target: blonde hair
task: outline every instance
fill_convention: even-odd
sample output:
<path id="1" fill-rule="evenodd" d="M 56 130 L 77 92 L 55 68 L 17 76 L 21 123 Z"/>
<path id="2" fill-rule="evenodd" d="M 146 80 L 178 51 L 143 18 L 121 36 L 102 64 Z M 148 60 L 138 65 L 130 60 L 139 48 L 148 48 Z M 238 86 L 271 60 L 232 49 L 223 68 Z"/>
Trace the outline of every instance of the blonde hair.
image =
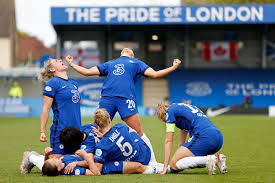
<path id="1" fill-rule="evenodd" d="M 51 63 L 52 59 L 50 59 L 44 63 L 44 68 L 41 69 L 39 75 L 39 80 L 44 81 L 42 82 L 47 82 L 47 80 L 51 79 L 53 76 L 53 72 L 50 71 L 50 70 L 52 67 Z"/>
<path id="2" fill-rule="evenodd" d="M 168 104 L 164 104 L 163 102 L 159 104 L 158 103 L 157 110 L 157 115 L 160 120 L 165 121 L 166 119 L 166 114 L 167 110 L 169 107 L 169 105 Z"/>
<path id="3" fill-rule="evenodd" d="M 99 125 L 99 128 L 103 128 L 107 126 L 108 122 L 109 117 L 110 119 L 109 113 L 105 110 L 107 109 L 102 108 L 101 109 L 97 109 L 94 113 L 95 122 L 98 127 Z"/>

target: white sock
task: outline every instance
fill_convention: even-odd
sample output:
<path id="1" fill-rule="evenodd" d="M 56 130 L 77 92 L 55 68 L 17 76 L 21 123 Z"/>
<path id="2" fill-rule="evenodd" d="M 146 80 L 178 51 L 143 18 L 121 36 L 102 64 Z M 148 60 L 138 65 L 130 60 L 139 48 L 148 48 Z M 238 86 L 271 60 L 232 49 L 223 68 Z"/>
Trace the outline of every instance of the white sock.
<path id="1" fill-rule="evenodd" d="M 35 165 L 36 166 L 42 171 L 42 168 L 44 164 L 44 156 L 40 155 L 31 154 L 29 158 L 29 161 Z"/>
<path id="2" fill-rule="evenodd" d="M 147 166 L 146 170 L 141 174 L 153 174 L 158 173 L 155 171 L 157 171 L 155 167 L 149 166 Z"/>
<path id="3" fill-rule="evenodd" d="M 182 170 L 190 168 L 201 168 L 206 167 L 206 165 L 208 161 L 208 157 L 206 156 L 198 156 L 194 157 L 187 157 L 183 158 L 176 162 L 176 165 L 179 170 Z"/>
<path id="4" fill-rule="evenodd" d="M 156 162 L 155 154 L 154 153 L 153 148 L 149 139 L 145 134 L 144 132 L 143 135 L 141 137 L 142 139 L 150 149 L 151 151 L 151 160 L 149 161 L 153 162 Z"/>

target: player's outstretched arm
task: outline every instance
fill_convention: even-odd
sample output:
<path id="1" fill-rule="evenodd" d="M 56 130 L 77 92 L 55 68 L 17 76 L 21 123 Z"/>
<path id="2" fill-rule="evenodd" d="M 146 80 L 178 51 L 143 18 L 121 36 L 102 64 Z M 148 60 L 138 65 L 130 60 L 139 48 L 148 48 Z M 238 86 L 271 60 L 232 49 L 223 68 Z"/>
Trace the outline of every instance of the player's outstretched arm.
<path id="1" fill-rule="evenodd" d="M 167 75 L 177 69 L 181 62 L 179 59 L 174 59 L 173 66 L 169 67 L 168 68 L 157 71 L 153 70 L 155 69 L 149 68 L 144 72 L 144 75 L 152 78 L 159 78 Z"/>
<path id="2" fill-rule="evenodd" d="M 97 67 L 95 66 L 88 69 L 77 65 L 72 62 L 73 61 L 73 57 L 71 56 L 67 56 L 66 59 L 66 61 L 68 64 L 69 65 L 76 71 L 81 74 L 85 76 L 89 76 L 100 75 L 100 73 Z"/>
<path id="3" fill-rule="evenodd" d="M 162 172 L 161 173 L 161 174 L 165 174 L 168 173 L 168 166 L 171 153 L 172 149 L 173 143 L 174 132 L 167 132 L 166 135 L 165 143 L 164 148 L 164 167 Z"/>
<path id="4" fill-rule="evenodd" d="M 43 106 L 41 115 L 40 120 L 40 141 L 43 142 L 47 142 L 47 139 L 45 133 L 46 126 L 48 119 L 50 110 L 52 105 L 53 99 L 53 98 L 47 96 L 43 96 Z"/>

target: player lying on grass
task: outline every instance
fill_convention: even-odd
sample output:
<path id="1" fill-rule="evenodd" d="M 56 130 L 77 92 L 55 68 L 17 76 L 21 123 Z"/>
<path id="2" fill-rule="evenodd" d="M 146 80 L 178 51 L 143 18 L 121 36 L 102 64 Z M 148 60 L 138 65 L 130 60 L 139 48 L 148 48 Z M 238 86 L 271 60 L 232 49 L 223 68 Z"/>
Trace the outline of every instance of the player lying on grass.
<path id="1" fill-rule="evenodd" d="M 99 175 L 93 171 L 85 170 L 89 167 L 88 161 L 79 157 L 72 155 L 66 155 L 62 158 L 58 158 L 48 159 L 49 157 L 51 148 L 45 148 L 45 158 L 46 160 L 42 169 L 43 174 L 51 176 L 56 175 Z M 95 145 L 99 140 L 96 135 L 92 130 L 92 128 L 97 126 L 93 124 L 88 124 L 81 127 L 82 132 L 77 129 L 73 127 L 67 127 L 62 130 L 60 135 L 60 139 L 66 148 L 75 149 L 79 149 L 80 146 L 92 159 Z M 112 161 L 114 162 L 105 162 L 101 172 L 103 174 L 112 174 L 117 173 L 117 169 L 121 170 L 122 168 L 122 173 L 126 174 L 135 173 L 142 173 L 146 174 L 159 173 L 163 169 L 157 167 L 149 166 L 145 166 L 140 163 L 134 162 Z M 25 174 L 30 172 L 34 165 L 29 161 L 42 156 L 35 152 L 25 152 L 24 154 L 28 153 L 24 159 L 23 157 L 22 166 Z"/>
<path id="2" fill-rule="evenodd" d="M 223 144 L 223 137 L 220 131 L 216 127 L 209 119 L 200 109 L 195 106 L 182 103 L 169 105 L 164 105 L 163 103 L 158 105 L 158 109 L 157 114 L 159 119 L 166 122 L 166 131 L 164 163 L 164 168 L 162 174 L 165 174 L 169 172 L 178 172 L 185 169 L 192 168 L 196 168 L 207 167 L 209 171 L 209 175 L 215 174 L 215 167 L 217 163 L 220 173 L 226 173 L 226 159 L 224 155 L 220 154 L 216 156 L 213 154 L 219 151 Z M 172 149 L 175 127 L 177 127 L 181 130 L 180 133 L 180 137 L 178 149 L 172 158 L 170 162 L 170 168 L 168 168 L 168 165 Z M 186 142 L 186 138 L 189 132 L 190 139 Z"/>
<path id="3" fill-rule="evenodd" d="M 60 132 L 59 141 L 65 146 L 63 147 L 73 153 L 81 147 L 83 149 L 88 153 L 94 153 L 96 144 L 99 140 L 96 133 L 92 131 L 92 127 L 96 127 L 96 125 L 92 124 L 86 124 L 81 127 L 81 131 L 76 128 L 71 126 L 65 128 Z M 45 160 L 45 157 L 34 152 L 25 152 L 24 151 L 23 158 L 20 168 L 22 174 L 30 173 L 32 168 L 36 165 L 41 171 Z M 52 154 L 50 158 L 53 158 Z"/>
<path id="4" fill-rule="evenodd" d="M 98 164 L 100 171 L 105 162 L 112 161 L 130 161 L 139 162 L 144 165 L 148 165 L 151 159 L 151 153 L 150 149 L 137 133 L 137 132 L 127 126 L 127 125 L 120 123 L 117 124 L 112 127 L 111 124 L 111 120 L 108 112 L 104 109 L 97 109 L 94 114 L 95 123 L 98 127 L 98 129 L 102 134 L 103 136 L 99 143 L 96 146 L 94 161 Z M 162 169 L 164 165 L 155 163 L 157 168 Z M 122 167 L 117 167 L 117 173 L 122 173 Z"/>
<path id="5" fill-rule="evenodd" d="M 76 151 L 75 155 L 66 155 L 60 158 L 54 158 L 46 160 L 42 169 L 42 175 L 52 176 L 63 175 L 82 175 L 95 176 L 103 174 L 112 174 L 117 173 L 118 170 L 122 169 L 122 173 L 125 174 L 140 173 L 147 174 L 151 174 L 156 173 L 156 169 L 150 166 L 145 166 L 138 162 L 115 161 L 113 162 L 105 162 L 101 174 L 97 166 L 94 164 L 93 154 L 88 154 L 85 150 L 81 149 Z M 73 171 L 68 171 L 67 166 L 73 163 L 77 165 L 71 170 Z M 45 154 L 46 158 L 48 152 L 48 155 L 51 149 L 50 147 Z M 84 161 L 88 164 L 88 169 L 87 167 Z"/>

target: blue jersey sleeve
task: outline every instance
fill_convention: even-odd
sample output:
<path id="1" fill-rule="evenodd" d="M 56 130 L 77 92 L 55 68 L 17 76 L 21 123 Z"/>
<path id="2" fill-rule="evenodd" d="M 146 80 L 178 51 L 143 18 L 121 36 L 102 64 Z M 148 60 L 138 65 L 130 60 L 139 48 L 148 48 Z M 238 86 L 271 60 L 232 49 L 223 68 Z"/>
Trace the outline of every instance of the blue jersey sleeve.
<path id="1" fill-rule="evenodd" d="M 168 109 L 166 113 L 166 123 L 174 123 L 176 121 L 175 114 L 176 110 L 175 112 L 176 109 L 172 104 Z"/>
<path id="2" fill-rule="evenodd" d="M 97 67 L 100 73 L 100 76 L 107 76 L 108 74 L 108 68 L 109 62 L 105 62 L 104 64 L 99 64 Z"/>
<path id="3" fill-rule="evenodd" d="M 143 75 L 147 68 L 148 70 L 149 66 L 142 61 L 138 60 L 138 67 L 137 74 Z"/>
<path id="4" fill-rule="evenodd" d="M 51 79 L 46 83 L 43 91 L 43 95 L 53 98 L 54 98 L 58 89 L 59 81 L 54 78 Z"/>
<path id="5" fill-rule="evenodd" d="M 101 148 L 98 146 L 97 145 L 95 152 L 94 161 L 100 163 L 102 163 L 102 165 L 105 161 L 107 154 L 107 150 L 103 148 Z"/>
<path id="6" fill-rule="evenodd" d="M 62 170 L 61 175 L 85 175 L 86 173 L 86 168 L 78 166 L 76 166 L 70 174 L 65 174 L 65 168 Z"/>

